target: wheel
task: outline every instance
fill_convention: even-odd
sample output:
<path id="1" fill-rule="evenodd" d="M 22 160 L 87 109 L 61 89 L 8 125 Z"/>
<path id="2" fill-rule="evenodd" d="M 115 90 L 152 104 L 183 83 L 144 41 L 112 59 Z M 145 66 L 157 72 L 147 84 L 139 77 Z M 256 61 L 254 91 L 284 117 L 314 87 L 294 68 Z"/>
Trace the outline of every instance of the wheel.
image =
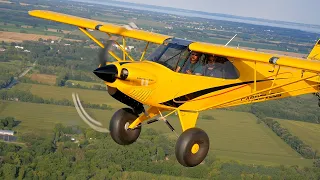
<path id="1" fill-rule="evenodd" d="M 136 141 L 139 136 L 141 131 L 141 127 L 139 127 L 133 130 L 134 129 L 128 129 L 128 127 L 133 121 L 137 119 L 138 115 L 135 114 L 132 109 L 128 108 L 122 108 L 115 112 L 111 119 L 109 127 L 111 136 L 113 140 L 117 143 L 121 145 L 127 145 L 131 144 Z"/>
<path id="2" fill-rule="evenodd" d="M 190 128 L 182 133 L 178 139 L 176 145 L 175 151 L 176 157 L 179 163 L 184 166 L 187 167 L 192 167 L 196 166 L 202 162 L 205 158 L 207 155 L 209 148 L 209 138 L 207 134 L 202 130 L 198 128 Z"/>

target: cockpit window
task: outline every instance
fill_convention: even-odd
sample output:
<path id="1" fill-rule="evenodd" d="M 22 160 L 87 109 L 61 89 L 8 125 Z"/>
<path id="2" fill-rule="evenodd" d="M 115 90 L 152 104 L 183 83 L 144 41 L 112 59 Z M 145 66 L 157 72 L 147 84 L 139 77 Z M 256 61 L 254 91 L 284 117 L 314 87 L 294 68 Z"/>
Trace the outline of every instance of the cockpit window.
<path id="1" fill-rule="evenodd" d="M 185 59 L 188 54 L 187 46 L 180 45 L 176 44 L 172 44 L 170 43 L 167 45 L 163 45 L 159 46 L 157 50 L 148 57 L 147 59 L 151 61 L 154 61 L 163 65 L 167 67 L 172 70 L 176 70 L 175 69 L 179 60 L 184 59 Z"/>
<path id="2" fill-rule="evenodd" d="M 240 75 L 239 74 L 238 70 L 236 68 L 227 58 L 223 57 L 208 55 L 204 61 L 203 68 L 203 75 L 206 76 L 218 78 L 229 79 L 238 79 Z"/>
<path id="3" fill-rule="evenodd" d="M 164 43 L 157 48 L 147 59 L 158 63 L 163 65 L 172 70 L 180 73 L 184 73 L 192 75 L 198 75 L 216 78 L 229 79 L 237 79 L 240 77 L 239 72 L 234 65 L 225 57 L 217 56 L 219 55 L 206 54 L 199 52 L 190 51 L 188 48 L 190 42 L 182 40 L 178 40 L 169 40 Z"/>

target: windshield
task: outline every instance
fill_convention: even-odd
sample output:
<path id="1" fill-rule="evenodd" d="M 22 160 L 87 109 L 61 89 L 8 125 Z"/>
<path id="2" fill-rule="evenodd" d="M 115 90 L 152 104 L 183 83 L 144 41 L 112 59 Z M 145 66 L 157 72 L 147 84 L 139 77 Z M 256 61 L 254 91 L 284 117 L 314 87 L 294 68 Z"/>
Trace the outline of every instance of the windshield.
<path id="1" fill-rule="evenodd" d="M 161 64 L 171 69 L 171 70 L 175 70 L 176 67 L 179 60 L 187 58 L 188 54 L 187 46 L 182 45 L 174 44 L 169 43 L 168 45 L 164 45 L 164 44 L 158 47 L 147 59 Z"/>

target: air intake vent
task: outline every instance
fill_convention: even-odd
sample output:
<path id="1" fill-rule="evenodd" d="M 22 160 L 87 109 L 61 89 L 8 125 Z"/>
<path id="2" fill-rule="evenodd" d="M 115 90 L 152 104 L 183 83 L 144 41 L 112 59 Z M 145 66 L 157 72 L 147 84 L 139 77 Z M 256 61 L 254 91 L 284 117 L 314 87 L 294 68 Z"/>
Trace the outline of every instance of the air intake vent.
<path id="1" fill-rule="evenodd" d="M 139 101 L 142 102 L 146 101 L 150 95 L 152 91 L 149 89 L 147 89 L 137 88 L 133 90 L 130 94 L 130 96 Z"/>

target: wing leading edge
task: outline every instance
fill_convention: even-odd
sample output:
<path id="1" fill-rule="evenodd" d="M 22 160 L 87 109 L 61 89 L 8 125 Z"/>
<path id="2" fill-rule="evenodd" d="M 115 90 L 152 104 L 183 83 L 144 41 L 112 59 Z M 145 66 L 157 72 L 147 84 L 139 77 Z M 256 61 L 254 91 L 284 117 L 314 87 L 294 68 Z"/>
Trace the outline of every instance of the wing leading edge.
<path id="1" fill-rule="evenodd" d="M 125 28 L 125 27 L 107 23 L 99 21 L 83 18 L 79 17 L 51 11 L 39 10 L 33 10 L 28 12 L 29 14 L 30 15 L 35 17 L 58 22 L 75 26 L 85 28 L 93 29 L 98 30 L 102 32 L 113 34 L 116 34 L 122 36 L 136 39 L 150 42 L 158 44 L 162 44 L 164 40 L 165 40 L 172 37 L 170 36 L 164 35 L 145 31 L 133 29 L 131 30 Z"/>

